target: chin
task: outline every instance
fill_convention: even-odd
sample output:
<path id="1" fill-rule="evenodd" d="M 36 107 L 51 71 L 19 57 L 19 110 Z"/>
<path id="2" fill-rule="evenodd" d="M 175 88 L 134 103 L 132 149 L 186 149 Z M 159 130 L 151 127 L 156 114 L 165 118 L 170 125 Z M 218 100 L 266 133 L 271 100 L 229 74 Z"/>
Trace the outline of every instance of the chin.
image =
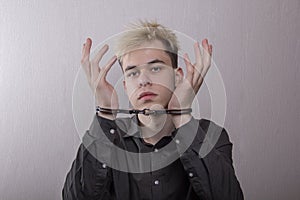
<path id="1" fill-rule="evenodd" d="M 148 101 L 150 102 L 145 102 L 142 104 L 140 104 L 136 106 L 134 106 L 134 109 L 141 109 L 139 110 L 146 109 L 155 109 L 159 110 L 162 109 L 166 109 L 168 108 L 168 104 L 162 104 L 158 102 Z"/>

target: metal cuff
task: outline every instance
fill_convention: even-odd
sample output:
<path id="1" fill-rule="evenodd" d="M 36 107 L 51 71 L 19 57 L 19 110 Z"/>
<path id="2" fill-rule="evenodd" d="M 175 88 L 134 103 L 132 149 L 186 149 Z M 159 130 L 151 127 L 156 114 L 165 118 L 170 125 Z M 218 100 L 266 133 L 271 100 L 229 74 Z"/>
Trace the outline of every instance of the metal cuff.
<path id="1" fill-rule="evenodd" d="M 130 109 L 132 110 L 119 109 L 115 109 L 103 108 L 99 106 L 96 106 L 96 113 L 100 113 L 98 112 L 109 114 L 116 114 L 120 113 L 127 114 L 136 114 L 150 115 L 167 114 L 175 115 L 179 115 L 188 114 L 192 112 L 192 108 L 182 109 L 158 110 L 142 109 L 144 110 Z"/>

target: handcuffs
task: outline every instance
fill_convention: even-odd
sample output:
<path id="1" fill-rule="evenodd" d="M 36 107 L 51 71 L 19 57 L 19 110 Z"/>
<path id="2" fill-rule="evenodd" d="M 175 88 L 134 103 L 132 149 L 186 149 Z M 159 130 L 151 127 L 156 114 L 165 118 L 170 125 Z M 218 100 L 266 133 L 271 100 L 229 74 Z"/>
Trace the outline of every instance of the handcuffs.
<path id="1" fill-rule="evenodd" d="M 99 112 L 107 114 L 113 114 L 115 115 L 119 113 L 128 114 L 136 114 L 134 115 L 142 114 L 147 116 L 149 115 L 168 114 L 175 115 L 179 115 L 188 114 L 192 112 L 192 108 L 183 109 L 179 109 L 155 110 L 148 109 L 146 108 L 142 110 L 134 109 L 129 110 L 123 109 L 115 109 L 103 108 L 99 106 L 96 106 L 96 113 L 100 113 Z"/>

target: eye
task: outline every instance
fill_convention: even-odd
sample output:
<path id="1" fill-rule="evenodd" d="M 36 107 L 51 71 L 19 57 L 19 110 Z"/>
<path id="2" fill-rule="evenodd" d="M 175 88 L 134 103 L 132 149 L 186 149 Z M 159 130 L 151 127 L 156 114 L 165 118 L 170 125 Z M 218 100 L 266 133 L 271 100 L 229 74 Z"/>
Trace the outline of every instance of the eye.
<path id="1" fill-rule="evenodd" d="M 161 67 L 157 66 L 155 66 L 151 68 L 151 71 L 154 72 L 159 72 L 161 69 Z"/>
<path id="2" fill-rule="evenodd" d="M 138 71 L 132 71 L 126 74 L 128 75 L 125 75 L 129 78 L 133 78 L 132 77 L 138 76 Z"/>

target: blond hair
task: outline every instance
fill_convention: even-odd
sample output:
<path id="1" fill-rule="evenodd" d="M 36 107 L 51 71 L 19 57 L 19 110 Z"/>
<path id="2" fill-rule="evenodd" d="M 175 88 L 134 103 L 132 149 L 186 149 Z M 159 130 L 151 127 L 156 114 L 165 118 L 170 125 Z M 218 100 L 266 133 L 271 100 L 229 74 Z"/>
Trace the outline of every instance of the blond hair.
<path id="1" fill-rule="evenodd" d="M 147 42 L 152 42 L 156 40 L 161 41 L 165 48 L 165 52 L 170 56 L 172 63 L 172 68 L 177 68 L 178 60 L 178 55 L 179 46 L 177 38 L 173 31 L 158 23 L 154 21 L 153 22 L 145 21 L 139 21 L 139 23 L 133 24 L 129 26 L 127 31 L 123 32 L 120 37 L 115 48 L 116 48 L 116 54 L 119 62 L 122 67 L 122 57 L 127 53 L 133 50 L 138 48 Z"/>

